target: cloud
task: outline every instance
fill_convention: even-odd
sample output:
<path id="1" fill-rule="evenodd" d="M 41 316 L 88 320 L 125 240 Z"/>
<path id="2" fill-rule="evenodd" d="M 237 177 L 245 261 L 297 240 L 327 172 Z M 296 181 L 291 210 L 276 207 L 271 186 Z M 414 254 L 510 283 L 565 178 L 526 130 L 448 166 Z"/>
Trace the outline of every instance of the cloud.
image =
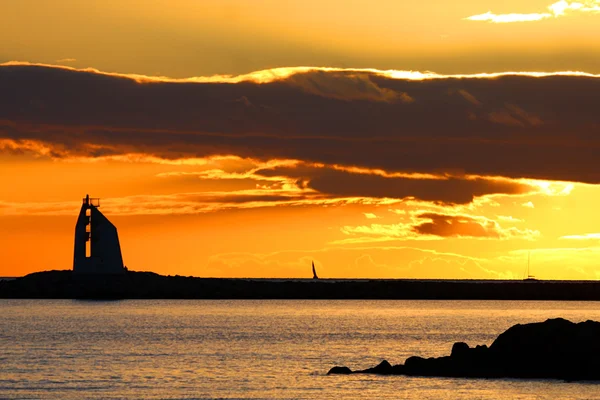
<path id="1" fill-rule="evenodd" d="M 59 59 L 55 61 L 58 63 L 70 63 L 78 61 L 74 58 L 63 58 L 65 59 Z"/>
<path id="2" fill-rule="evenodd" d="M 420 234 L 430 235 L 442 237 L 463 237 L 482 238 L 505 239 L 518 238 L 528 240 L 533 240 L 541 234 L 537 231 L 528 229 L 504 228 L 496 221 L 482 216 L 477 216 L 454 214 L 446 214 L 430 212 L 417 215 L 417 219 L 424 219 L 429 221 L 419 223 L 413 226 L 413 230 Z"/>
<path id="3" fill-rule="evenodd" d="M 477 106 L 481 106 L 482 104 L 477 98 L 465 90 L 463 89 L 459 89 L 457 92 L 464 98 L 472 104 Z"/>
<path id="4" fill-rule="evenodd" d="M 377 205 L 390 205 L 417 199 L 421 202 L 416 208 L 430 203 L 440 208 L 447 204 L 466 204 L 489 195 L 500 194 L 540 193 L 540 189 L 533 182 L 498 178 L 434 176 L 430 175 L 390 174 L 378 170 L 307 163 L 297 160 L 276 159 L 263 161 L 232 156 L 215 156 L 206 158 L 186 159 L 182 166 L 174 162 L 164 164 L 166 169 L 173 164 L 175 170 L 156 173 L 153 179 L 168 180 L 179 187 L 185 187 L 185 192 L 163 195 L 134 196 L 104 199 L 103 204 L 114 215 L 160 215 L 195 214 L 225 210 L 285 206 L 345 205 L 350 204 Z M 78 202 L 15 202 L 9 203 L 0 201 L 1 215 L 70 215 L 78 209 Z M 126 162 L 148 162 L 147 158 L 125 158 L 104 156 L 99 159 Z M 379 218 L 375 214 L 365 213 L 366 218 Z M 88 159 L 95 163 L 98 159 Z"/>
<path id="5" fill-rule="evenodd" d="M 191 163 L 212 157 L 231 156 L 262 161 L 281 159 L 330 166 L 329 170 L 312 177 L 312 188 L 322 191 L 325 184 L 330 186 L 329 193 L 353 193 L 349 187 L 350 177 L 338 172 L 368 170 L 383 178 L 409 176 L 451 176 L 442 185 L 476 187 L 454 195 L 446 188 L 446 196 L 457 202 L 469 201 L 469 192 L 486 194 L 481 185 L 499 186 L 485 179 L 476 183 L 459 177 L 486 176 L 600 183 L 597 153 L 600 149 L 600 142 L 594 133 L 598 128 L 596 94 L 600 89 L 599 77 L 578 73 L 546 74 L 495 74 L 458 77 L 396 71 L 354 70 L 303 68 L 267 71 L 242 77 L 178 80 L 101 73 L 96 71 L 14 64 L 0 66 L 0 152 L 24 152 L 57 159 L 108 159 L 151 160 L 163 163 Z M 411 190 L 425 198 L 438 200 L 417 182 L 368 178 L 360 177 L 359 188 L 379 191 L 376 196 L 403 197 Z M 396 96 L 409 93 L 411 102 Z M 587 102 L 573 102 L 572 98 L 586 98 Z"/>
<path id="6" fill-rule="evenodd" d="M 528 208 L 535 208 L 535 206 L 533 202 L 529 201 L 524 203 L 523 202 L 522 206 Z"/>
<path id="7" fill-rule="evenodd" d="M 165 195 L 143 195 L 109 198 L 102 199 L 103 208 L 109 215 L 186 215 L 236 209 L 249 209 L 282 206 L 320 206 L 354 204 L 389 204 L 389 202 L 365 198 L 335 198 L 315 192 L 311 190 L 285 187 L 280 187 L 211 192 L 180 193 Z M 53 216 L 74 215 L 79 211 L 80 202 L 10 202 L 0 201 L 0 216 L 17 216 L 22 215 Z"/>
<path id="8" fill-rule="evenodd" d="M 528 22 L 535 21 L 539 21 L 543 19 L 552 17 L 552 14 L 546 13 L 541 13 L 519 14 L 518 13 L 502 14 L 498 15 L 488 11 L 487 13 L 471 16 L 464 19 L 474 21 L 486 21 L 496 23 Z"/>
<path id="9" fill-rule="evenodd" d="M 300 164 L 293 167 L 279 167 L 268 169 L 257 170 L 256 175 L 260 177 L 280 177 L 295 178 L 300 185 L 322 193 L 326 193 L 338 197 L 367 197 L 401 199 L 412 198 L 425 201 L 459 204 L 471 203 L 475 197 L 491 194 L 520 194 L 537 191 L 534 186 L 521 182 L 503 179 L 464 176 L 458 177 L 444 175 L 423 177 L 419 176 L 382 176 L 367 170 L 356 170 L 351 168 L 346 170 L 324 165 L 317 166 L 313 165 Z"/>
<path id="10" fill-rule="evenodd" d="M 473 237 L 500 238 L 499 225 L 495 221 L 478 219 L 468 216 L 463 216 L 447 215 L 432 213 L 419 214 L 418 218 L 429 220 L 428 222 L 423 222 L 413 227 L 414 231 L 420 234 L 444 237 Z"/>
<path id="11" fill-rule="evenodd" d="M 509 113 L 504 111 L 495 111 L 489 114 L 489 120 L 492 122 L 506 125 L 509 126 L 522 127 L 525 125 L 521 121 L 516 118 Z"/>
<path id="12" fill-rule="evenodd" d="M 353 73 L 335 72 L 315 71 L 312 73 L 296 74 L 289 77 L 286 82 L 292 85 L 296 85 L 303 90 L 308 93 L 324 97 L 345 101 L 353 101 L 358 100 L 382 102 L 400 102 L 408 104 L 414 102 L 414 99 L 406 93 L 402 92 L 397 92 L 391 89 L 380 87 L 370 79 L 370 74 L 366 73 Z"/>
<path id="13" fill-rule="evenodd" d="M 240 75 L 218 75 L 183 78 L 172 78 L 164 76 L 152 76 L 146 75 L 104 72 L 94 68 L 79 69 L 67 66 L 28 62 L 24 61 L 9 61 L 4 63 L 0 63 L 0 67 L 29 67 L 52 68 L 75 72 L 82 72 L 109 77 L 130 79 L 138 83 L 227 83 L 231 84 L 248 82 L 253 83 L 271 83 L 288 79 L 294 75 L 318 72 L 335 73 L 352 73 L 367 74 L 385 77 L 389 79 L 414 80 L 435 80 L 452 78 L 456 79 L 469 78 L 496 78 L 510 75 L 544 77 L 553 76 L 583 76 L 594 77 L 594 74 L 568 71 L 562 72 L 510 72 L 444 75 L 429 71 L 425 72 L 400 70 L 381 70 L 370 68 L 346 68 L 324 67 L 285 67 L 262 70 Z"/>
<path id="14" fill-rule="evenodd" d="M 485 21 L 495 23 L 533 22 L 551 18 L 555 18 L 565 16 L 570 12 L 579 12 L 600 13 L 600 0 L 590 0 L 570 1 L 562 0 L 547 6 L 547 12 L 522 14 L 521 13 L 496 14 L 489 11 L 487 13 L 471 16 L 464 19 L 474 21 Z"/>
<path id="15" fill-rule="evenodd" d="M 499 215 L 498 218 L 499 220 L 507 222 L 518 223 L 523 222 L 523 220 L 512 216 L 505 216 Z"/>
<path id="16" fill-rule="evenodd" d="M 536 115 L 529 113 L 517 106 L 509 104 L 507 104 L 504 109 L 490 112 L 487 117 L 491 122 L 517 127 L 536 127 L 542 125 L 543 121 Z"/>
<path id="17" fill-rule="evenodd" d="M 497 107 L 492 110 L 482 111 L 488 108 L 485 104 L 470 93 L 465 90 L 461 89 L 456 92 L 470 103 L 477 107 L 469 112 L 469 120 L 486 119 L 490 121 L 490 122 L 502 124 L 509 126 L 528 127 L 536 127 L 541 125 L 544 123 L 541 118 L 537 115 L 526 111 L 522 108 L 514 104 L 506 103 L 501 107 Z"/>
<path id="18" fill-rule="evenodd" d="M 559 238 L 562 240 L 600 240 L 600 233 L 589 233 L 587 234 L 577 235 L 573 235 L 563 236 Z"/>
<path id="19" fill-rule="evenodd" d="M 516 118 L 520 118 L 522 122 L 531 126 L 535 127 L 543 124 L 543 122 L 538 116 L 528 112 L 517 106 L 513 104 L 506 104 L 505 106 L 508 111 Z"/>
<path id="20" fill-rule="evenodd" d="M 365 217 L 368 219 L 378 219 L 382 217 L 378 217 L 376 214 L 372 213 L 364 213 Z"/>
<path id="21" fill-rule="evenodd" d="M 348 238 L 336 241 L 337 244 L 363 243 L 402 240 L 435 240 L 445 238 L 511 239 L 518 239 L 533 240 L 541 234 L 537 231 L 526 229 L 504 228 L 496 221 L 485 217 L 456 213 L 449 208 L 446 212 L 424 212 L 414 209 L 404 218 L 400 222 L 392 224 L 375 224 L 359 226 L 344 226 L 341 230 Z"/>
<path id="22" fill-rule="evenodd" d="M 249 159 L 237 159 L 234 165 L 230 158 L 223 160 L 223 165 L 214 164 L 214 169 L 209 164 L 203 171 L 167 172 L 159 173 L 157 177 L 184 180 L 190 183 L 200 180 L 225 180 L 238 181 L 242 180 L 255 184 L 257 188 L 308 189 L 333 198 L 342 197 L 371 198 L 392 201 L 410 198 L 447 204 L 464 204 L 472 202 L 475 198 L 492 194 L 522 194 L 542 191 L 534 182 L 496 178 L 490 178 L 467 176 L 454 177 L 446 175 L 396 174 L 389 174 L 384 171 L 361 168 L 309 163 L 305 163 L 299 160 L 270 160 L 265 162 Z"/>
<path id="23" fill-rule="evenodd" d="M 333 244 L 339 244 L 362 243 L 387 241 L 398 240 L 430 240 L 435 238 L 418 235 L 412 228 L 412 224 L 402 222 L 393 224 L 375 224 L 356 226 L 345 226 L 340 229 L 343 234 L 352 237 L 334 241 Z"/>

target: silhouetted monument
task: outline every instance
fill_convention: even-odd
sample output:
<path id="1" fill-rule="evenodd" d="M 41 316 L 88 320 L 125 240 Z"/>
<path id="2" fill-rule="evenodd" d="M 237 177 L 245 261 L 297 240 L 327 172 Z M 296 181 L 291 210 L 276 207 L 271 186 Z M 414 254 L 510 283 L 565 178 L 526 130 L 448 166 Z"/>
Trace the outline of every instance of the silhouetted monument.
<path id="1" fill-rule="evenodd" d="M 314 264 L 314 260 L 312 263 L 313 279 L 319 279 L 317 275 L 316 270 Z"/>
<path id="2" fill-rule="evenodd" d="M 92 199 L 87 194 L 83 201 L 75 229 L 73 269 L 74 273 L 91 274 L 117 274 L 125 272 L 117 230 L 115 226 L 99 211 L 100 203 L 98 198 Z"/>

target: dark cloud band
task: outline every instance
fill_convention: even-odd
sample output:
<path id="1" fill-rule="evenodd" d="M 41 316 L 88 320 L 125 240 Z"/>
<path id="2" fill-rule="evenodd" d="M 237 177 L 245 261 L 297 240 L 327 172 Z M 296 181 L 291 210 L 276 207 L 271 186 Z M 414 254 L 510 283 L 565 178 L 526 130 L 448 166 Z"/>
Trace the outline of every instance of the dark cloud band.
<path id="1" fill-rule="evenodd" d="M 492 78 L 457 78 L 418 80 L 392 79 L 376 72 L 310 71 L 265 83 L 244 82 L 232 83 L 151 82 L 140 83 L 132 79 L 89 72 L 36 66 L 1 66 L 0 71 L 0 138 L 13 140 L 13 150 L 26 140 L 48 146 L 55 157 L 114 155 L 132 153 L 143 153 L 166 158 L 180 158 L 230 154 L 261 159 L 284 158 L 395 171 L 442 174 L 447 173 L 531 178 L 600 183 L 600 122 L 597 112 L 600 105 L 600 78 L 580 76 L 503 76 Z"/>

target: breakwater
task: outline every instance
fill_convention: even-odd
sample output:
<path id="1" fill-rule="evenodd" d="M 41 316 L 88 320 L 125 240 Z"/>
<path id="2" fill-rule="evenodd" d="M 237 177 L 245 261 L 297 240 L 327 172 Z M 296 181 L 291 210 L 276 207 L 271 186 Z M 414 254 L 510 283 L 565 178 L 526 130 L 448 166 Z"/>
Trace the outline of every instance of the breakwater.
<path id="1" fill-rule="evenodd" d="M 471 300 L 600 300 L 600 281 L 557 281 L 443 280 L 359 279 L 235 279 L 164 276 L 149 272 L 129 272 L 117 275 L 80 275 L 67 271 L 47 271 L 32 274 L 10 281 L 0 281 L 0 298 L 43 298 L 56 299 L 60 298 L 103 299 L 406 299 Z"/>

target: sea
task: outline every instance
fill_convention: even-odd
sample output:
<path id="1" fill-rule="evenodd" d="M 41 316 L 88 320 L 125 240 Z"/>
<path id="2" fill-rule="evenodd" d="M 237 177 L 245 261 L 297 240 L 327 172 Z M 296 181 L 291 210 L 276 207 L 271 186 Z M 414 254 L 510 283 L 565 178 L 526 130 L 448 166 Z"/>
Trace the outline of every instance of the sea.
<path id="1" fill-rule="evenodd" d="M 393 364 L 402 363 L 411 355 L 429 357 L 448 355 L 454 342 L 464 341 L 472 345 L 491 344 L 496 336 L 514 324 L 543 321 L 549 318 L 562 317 L 573 321 L 600 320 L 600 302 L 474 301 L 407 301 L 221 300 L 133 300 L 111 301 L 45 300 L 0 300 L 0 398 L 21 399 L 339 399 L 600 399 L 600 382 L 567 382 L 554 380 L 468 379 L 357 375 L 328 377 L 327 372 L 332 366 L 343 365 L 355 369 L 371 367 L 386 359 Z"/>

